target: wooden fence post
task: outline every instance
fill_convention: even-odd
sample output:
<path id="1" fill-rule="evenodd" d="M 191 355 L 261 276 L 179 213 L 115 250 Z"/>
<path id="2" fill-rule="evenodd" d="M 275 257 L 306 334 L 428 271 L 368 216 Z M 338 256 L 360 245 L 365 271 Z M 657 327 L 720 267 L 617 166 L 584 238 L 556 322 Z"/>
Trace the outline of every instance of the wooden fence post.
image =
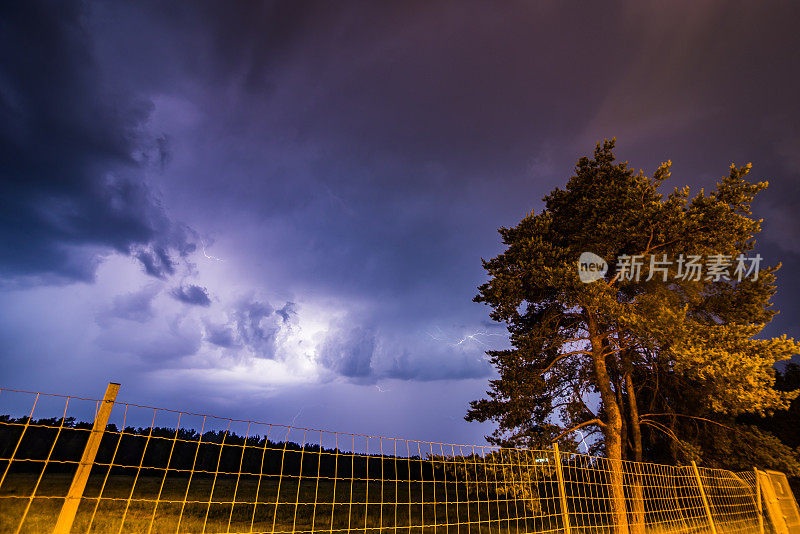
<path id="1" fill-rule="evenodd" d="M 699 471 L 695 461 L 692 461 L 691 463 L 696 480 L 700 493 L 703 505 L 709 522 L 710 530 L 712 534 L 717 534 L 717 531 L 711 512 L 708 499 L 704 489 Z"/>
<path id="2" fill-rule="evenodd" d="M 106 390 L 103 400 L 99 405 L 90 434 L 84 449 L 81 459 L 62 507 L 52 534 L 69 534 L 71 530 L 79 505 L 106 427 L 112 409 L 120 386 L 118 383 L 109 383 Z"/>
<path id="3" fill-rule="evenodd" d="M 567 500 L 566 496 L 564 478 L 562 468 L 561 458 L 558 444 L 554 441 L 553 446 L 553 451 L 555 459 L 556 470 L 561 506 L 562 520 L 565 534 L 570 534 L 571 527 L 570 529 L 569 513 L 567 505 Z"/>
<path id="4" fill-rule="evenodd" d="M 754 467 L 755 480 L 756 490 L 756 500 L 758 516 L 759 526 L 759 533 L 764 534 L 763 511 L 762 499 L 761 494 L 761 483 L 759 475 L 758 468 Z"/>

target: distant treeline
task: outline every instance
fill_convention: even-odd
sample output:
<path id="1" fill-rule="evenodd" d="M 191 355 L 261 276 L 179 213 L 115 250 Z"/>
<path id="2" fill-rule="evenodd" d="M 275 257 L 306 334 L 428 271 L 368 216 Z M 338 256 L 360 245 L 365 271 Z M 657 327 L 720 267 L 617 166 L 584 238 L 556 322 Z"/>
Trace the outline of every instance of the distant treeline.
<path id="1" fill-rule="evenodd" d="M 303 446 L 294 442 L 271 441 L 262 436 L 243 437 L 231 432 L 210 430 L 202 434 L 192 429 L 179 429 L 163 427 L 126 427 L 122 433 L 115 425 L 109 424 L 103 437 L 95 462 L 100 465 L 113 463 L 115 473 L 129 474 L 139 469 L 150 471 L 168 467 L 171 473 L 188 475 L 192 471 L 201 474 L 219 472 L 221 477 L 241 473 L 275 475 L 374 478 L 433 480 L 435 475 L 434 463 L 419 456 L 404 457 L 361 454 L 309 444 Z M 73 471 L 81 456 L 93 424 L 69 419 L 45 418 L 28 421 L 28 417 L 15 418 L 3 414 L 0 418 L 0 458 L 5 459 L 0 465 L 4 469 L 10 457 L 14 454 L 13 471 L 18 472 L 40 471 L 44 459 L 50 458 L 49 470 L 68 472 Z"/>

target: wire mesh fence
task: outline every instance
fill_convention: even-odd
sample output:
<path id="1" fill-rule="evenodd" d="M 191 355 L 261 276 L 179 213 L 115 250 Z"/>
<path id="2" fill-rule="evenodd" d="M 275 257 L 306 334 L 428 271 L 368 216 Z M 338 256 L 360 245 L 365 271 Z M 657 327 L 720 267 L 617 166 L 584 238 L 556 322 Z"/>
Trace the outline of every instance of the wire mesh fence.
<path id="1" fill-rule="evenodd" d="M 0 532 L 163 533 L 295 532 L 494 533 L 538 532 L 595 533 L 618 532 L 671 532 L 762 533 L 756 472 L 735 474 L 724 470 L 625 462 L 552 450 L 503 449 L 482 445 L 459 445 L 325 431 L 210 416 L 117 402 L 105 403 L 101 400 L 0 389 L 0 423 Z M 75 505 L 72 514 L 64 512 L 72 501 Z M 93 458 L 86 456 L 95 439 Z M 81 468 L 88 475 L 79 483 Z"/>

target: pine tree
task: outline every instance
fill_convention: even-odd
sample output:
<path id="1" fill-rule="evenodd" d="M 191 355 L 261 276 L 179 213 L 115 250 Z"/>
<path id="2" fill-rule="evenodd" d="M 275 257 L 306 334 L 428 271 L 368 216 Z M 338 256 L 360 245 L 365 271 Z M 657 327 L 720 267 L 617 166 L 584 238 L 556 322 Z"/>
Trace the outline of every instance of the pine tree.
<path id="1" fill-rule="evenodd" d="M 734 167 L 708 196 L 703 192 L 690 199 L 688 186 L 663 196 L 659 190 L 670 175 L 670 162 L 662 163 L 650 178 L 613 159 L 614 140 L 598 144 L 593 158 L 582 157 L 564 190 L 556 189 L 544 198 L 545 209 L 537 214 L 532 212 L 512 228 L 499 228 L 506 250 L 484 264 L 490 281 L 480 286 L 475 301 L 490 305 L 492 320 L 506 323 L 512 349 L 487 352 L 500 377 L 492 381 L 486 398 L 472 402 L 466 420 L 495 421 L 498 427 L 488 441 L 503 446 L 542 447 L 554 440 L 565 440 L 565 449 L 576 450 L 573 431 L 580 428 L 603 436 L 597 443 L 611 464 L 615 523 L 620 532 L 627 532 L 628 519 L 623 506 L 622 461 L 629 449 L 634 460 L 643 460 L 642 424 L 662 432 L 672 441 L 681 441 L 669 424 L 669 417 L 690 416 L 702 402 L 709 408 L 695 411 L 731 417 L 744 412 L 770 413 L 787 407 L 794 394 L 775 390 L 773 364 L 798 352 L 799 347 L 791 338 L 761 339 L 756 337 L 773 315 L 769 301 L 775 290 L 775 267 L 760 269 L 758 277 L 735 271 L 753 249 L 761 221 L 751 219 L 750 203 L 766 183 L 751 184 L 744 179 L 751 167 Z M 578 260 L 587 251 L 611 262 L 608 272 L 592 283 L 580 281 Z M 677 414 L 663 392 L 679 392 L 679 383 L 693 385 L 692 404 L 679 406 L 690 413 Z M 642 531 L 643 510 L 632 510 L 634 532 Z M 702 259 L 699 277 L 693 268 Z M 590 400 L 599 396 L 599 408 Z"/>

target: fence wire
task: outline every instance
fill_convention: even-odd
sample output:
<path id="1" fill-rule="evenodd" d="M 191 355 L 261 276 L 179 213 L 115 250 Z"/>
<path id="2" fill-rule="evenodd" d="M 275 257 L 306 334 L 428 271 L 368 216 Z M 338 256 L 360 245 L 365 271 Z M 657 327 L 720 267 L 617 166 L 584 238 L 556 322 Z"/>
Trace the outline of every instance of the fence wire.
<path id="1" fill-rule="evenodd" d="M 759 533 L 759 515 L 754 472 L 736 474 L 723 470 L 626 462 L 615 464 L 606 458 L 544 450 L 503 449 L 482 445 L 459 445 L 325 431 L 217 417 L 116 402 L 79 503 L 72 533 L 249 533 L 374 532 L 413 533 L 621 532 L 707 532 L 713 523 L 718 533 Z M 52 532 L 90 433 L 93 421 L 101 400 L 0 389 L 0 413 L 19 413 L 24 405 L 24 416 L 0 415 L 0 532 Z M 614 494 L 614 476 L 622 476 L 622 495 Z M 621 516 L 615 510 L 621 498 L 625 505 Z M 705 507 L 700 484 L 704 489 L 709 507 Z"/>

